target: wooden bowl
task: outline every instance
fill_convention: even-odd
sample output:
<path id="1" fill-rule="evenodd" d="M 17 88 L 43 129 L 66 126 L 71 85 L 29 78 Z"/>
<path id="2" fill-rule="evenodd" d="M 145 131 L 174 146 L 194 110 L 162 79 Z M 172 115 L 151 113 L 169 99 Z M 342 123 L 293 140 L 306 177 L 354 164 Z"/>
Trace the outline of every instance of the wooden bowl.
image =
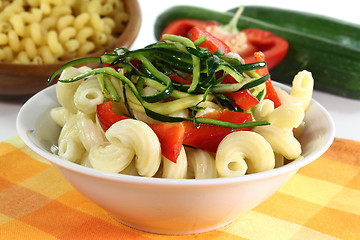
<path id="1" fill-rule="evenodd" d="M 69 60 L 63 62 L 59 62 L 52 64 L 22 64 L 0 63 L 0 96 L 12 96 L 31 95 L 47 87 L 46 81 L 52 73 L 66 62 L 71 61 Z M 100 56 L 104 54 L 104 52 L 112 52 L 115 47 L 122 47 L 129 48 L 136 38 L 139 32 L 141 24 L 141 14 L 140 7 L 137 0 L 124 0 L 125 6 L 129 16 L 129 20 L 122 34 L 118 37 L 116 41 L 104 49 L 100 50 L 89 55 L 89 57 Z M 96 67 L 96 65 L 88 65 L 91 67 Z"/>

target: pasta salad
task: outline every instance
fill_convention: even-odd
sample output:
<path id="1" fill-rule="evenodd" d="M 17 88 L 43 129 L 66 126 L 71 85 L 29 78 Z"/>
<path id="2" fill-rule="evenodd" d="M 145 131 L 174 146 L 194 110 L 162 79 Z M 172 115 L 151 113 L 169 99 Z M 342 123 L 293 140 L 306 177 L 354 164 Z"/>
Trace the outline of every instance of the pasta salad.
<path id="1" fill-rule="evenodd" d="M 311 100 L 313 88 L 313 79 L 311 73 L 304 70 L 294 77 L 291 93 L 274 88 L 267 70 L 265 58 L 261 52 L 255 53 L 254 63 L 245 63 L 239 55 L 234 53 L 224 53 L 220 46 L 214 50 L 208 50 L 209 39 L 205 35 L 192 42 L 189 38 L 172 35 L 163 35 L 163 39 L 142 49 L 132 50 L 119 48 L 98 58 L 83 58 L 67 63 L 60 68 L 49 78 L 48 83 L 54 80 L 57 75 L 61 73 L 56 87 L 57 97 L 61 106 L 51 110 L 51 117 L 62 129 L 54 152 L 66 160 L 103 171 L 149 177 L 176 178 L 204 178 L 231 177 L 260 172 L 284 165 L 288 161 L 301 157 L 301 146 L 295 135 L 304 127 L 304 114 Z M 90 61 L 102 63 L 104 67 L 92 69 L 85 67 L 73 67 Z"/>

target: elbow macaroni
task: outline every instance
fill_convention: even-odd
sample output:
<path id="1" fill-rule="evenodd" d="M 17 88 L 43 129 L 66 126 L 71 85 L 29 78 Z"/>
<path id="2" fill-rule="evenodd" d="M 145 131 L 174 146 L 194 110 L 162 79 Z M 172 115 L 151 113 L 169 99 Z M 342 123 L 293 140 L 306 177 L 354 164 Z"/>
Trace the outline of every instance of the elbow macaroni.
<path id="1" fill-rule="evenodd" d="M 114 41 L 115 37 L 122 33 L 128 20 L 128 14 L 126 13 L 124 4 L 121 0 L 117 1 L 105 0 L 83 1 L 70 1 L 66 0 L 48 1 L 41 1 L 29 0 L 27 1 L 4 1 L 0 2 L 0 53 L 6 48 L 10 48 L 12 57 L 5 58 L 0 56 L 0 62 L 7 62 L 27 64 L 52 63 L 67 60 L 71 58 L 83 56 L 91 52 L 102 49 Z M 25 39 L 31 39 L 32 43 L 27 40 L 24 42 Z M 75 47 L 70 46 L 75 43 Z M 50 50 L 51 54 L 47 51 Z"/>

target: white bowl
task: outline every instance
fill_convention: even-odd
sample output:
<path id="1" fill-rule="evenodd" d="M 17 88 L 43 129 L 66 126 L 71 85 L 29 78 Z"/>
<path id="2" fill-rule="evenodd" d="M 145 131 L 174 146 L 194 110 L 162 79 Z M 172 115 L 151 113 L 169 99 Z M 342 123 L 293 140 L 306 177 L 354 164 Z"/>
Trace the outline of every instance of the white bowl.
<path id="1" fill-rule="evenodd" d="M 295 174 L 297 170 L 318 158 L 329 148 L 334 138 L 335 132 L 334 124 L 329 114 L 320 104 L 313 100 L 307 110 L 305 119 L 307 127 L 300 140 L 303 150 L 303 158 L 294 161 L 282 167 L 264 172 L 237 177 L 198 180 L 190 179 L 181 180 L 169 179 L 149 178 L 108 173 L 78 165 L 61 159 L 49 151 L 50 146 L 56 142 L 60 130 L 50 119 L 49 110 L 58 105 L 55 92 L 55 86 L 51 86 L 35 95 L 24 104 L 19 113 L 17 120 L 17 129 L 21 138 L 31 149 L 51 162 L 78 191 L 107 211 L 119 221 L 129 226 L 145 231 L 163 234 L 190 234 L 208 231 L 222 227 L 248 212 L 271 196 Z M 274 83 L 284 89 L 289 90 L 285 85 Z"/>

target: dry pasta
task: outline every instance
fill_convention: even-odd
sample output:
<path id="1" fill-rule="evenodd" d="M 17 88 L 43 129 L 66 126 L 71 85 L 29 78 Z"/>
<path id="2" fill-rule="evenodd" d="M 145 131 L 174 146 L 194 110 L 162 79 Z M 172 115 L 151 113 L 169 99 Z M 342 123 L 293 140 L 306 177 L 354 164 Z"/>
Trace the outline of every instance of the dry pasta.
<path id="1" fill-rule="evenodd" d="M 122 33 L 128 20 L 128 14 L 125 10 L 124 4 L 121 0 L 117 1 L 106 0 L 100 1 L 89 1 L 47 0 L 41 1 L 35 0 L 0 1 L 0 52 L 11 50 L 10 57 L 0 57 L 0 62 L 20 63 L 25 64 L 53 63 L 66 60 L 77 57 L 81 57 L 97 50 L 104 49 L 107 45 L 111 44 L 118 35 Z"/>

